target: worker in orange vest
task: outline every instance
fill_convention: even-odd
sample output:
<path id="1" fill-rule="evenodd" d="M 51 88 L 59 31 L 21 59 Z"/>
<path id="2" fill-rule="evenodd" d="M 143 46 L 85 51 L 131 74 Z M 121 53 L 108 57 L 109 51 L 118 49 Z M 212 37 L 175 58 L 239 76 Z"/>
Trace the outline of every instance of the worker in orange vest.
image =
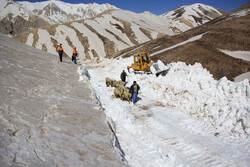
<path id="1" fill-rule="evenodd" d="M 78 53 L 77 52 L 76 47 L 74 47 L 72 57 L 72 62 L 73 60 L 76 65 L 77 63 L 76 62 L 76 58 Z"/>
<path id="2" fill-rule="evenodd" d="M 57 49 L 59 56 L 60 62 L 62 62 L 62 58 L 63 52 L 62 44 L 60 42 L 60 44 L 57 48 Z"/>

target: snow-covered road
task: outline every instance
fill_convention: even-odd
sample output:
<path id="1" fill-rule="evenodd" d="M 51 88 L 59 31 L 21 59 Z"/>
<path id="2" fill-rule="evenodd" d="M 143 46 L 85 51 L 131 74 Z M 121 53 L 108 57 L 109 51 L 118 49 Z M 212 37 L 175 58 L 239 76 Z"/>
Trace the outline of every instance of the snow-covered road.
<path id="1" fill-rule="evenodd" d="M 122 59 L 104 60 L 98 65 L 94 62 L 87 62 L 88 66 L 83 66 L 79 68 L 80 78 L 83 81 L 90 82 L 103 109 L 107 117 L 111 117 L 115 124 L 115 131 L 128 164 L 133 167 L 170 166 L 237 166 L 250 166 L 249 116 L 250 106 L 249 92 L 250 88 L 247 80 L 240 83 L 233 83 L 224 78 L 219 81 L 215 81 L 209 73 L 198 64 L 191 66 L 179 63 L 174 63 L 169 66 L 170 70 L 166 76 L 158 78 L 152 75 L 136 75 L 129 72 L 126 86 L 130 86 L 135 79 L 141 87 L 139 94 L 139 101 L 134 105 L 125 101 L 115 98 L 113 94 L 114 87 L 106 87 L 105 82 L 106 77 L 118 80 L 123 69 L 132 63 L 129 59 Z M 233 98 L 238 98 L 237 102 Z M 237 123 L 240 119 L 241 124 Z"/>

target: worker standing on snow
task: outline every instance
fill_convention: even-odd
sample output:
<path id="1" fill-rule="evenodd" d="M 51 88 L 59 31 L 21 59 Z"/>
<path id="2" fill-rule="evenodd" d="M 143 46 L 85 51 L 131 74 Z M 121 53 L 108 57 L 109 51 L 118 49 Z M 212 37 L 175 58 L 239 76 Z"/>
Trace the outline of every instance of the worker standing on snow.
<path id="1" fill-rule="evenodd" d="M 133 94 L 132 95 L 132 99 L 134 105 L 135 103 L 137 98 L 138 92 L 140 88 L 140 87 L 136 82 L 135 80 L 133 83 L 133 86 L 132 84 L 129 90 L 129 93 Z"/>
<path id="2" fill-rule="evenodd" d="M 63 52 L 62 44 L 60 42 L 60 44 L 57 48 L 57 49 L 59 56 L 60 62 L 62 62 L 62 58 Z"/>
<path id="3" fill-rule="evenodd" d="M 76 50 L 76 47 L 74 47 L 72 57 L 72 61 L 74 61 L 74 64 L 78 64 L 76 62 L 76 58 L 78 54 Z"/>
<path id="4" fill-rule="evenodd" d="M 126 83 L 126 78 L 127 74 L 126 73 L 124 69 L 120 76 L 121 80 Z"/>

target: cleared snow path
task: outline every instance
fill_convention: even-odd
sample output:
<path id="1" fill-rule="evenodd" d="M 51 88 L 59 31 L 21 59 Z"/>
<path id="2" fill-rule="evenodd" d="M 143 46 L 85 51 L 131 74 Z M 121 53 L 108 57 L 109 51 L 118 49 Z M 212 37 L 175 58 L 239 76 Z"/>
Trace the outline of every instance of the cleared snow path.
<path id="1" fill-rule="evenodd" d="M 81 79 L 85 81 L 89 81 L 94 89 L 103 109 L 107 116 L 112 118 L 115 124 L 114 128 L 122 149 L 124 153 L 129 165 L 133 167 L 148 167 L 155 166 L 159 167 L 172 166 L 193 166 L 222 167 L 233 166 L 238 167 L 250 165 L 250 143 L 248 137 L 234 135 L 227 131 L 222 130 L 210 123 L 194 117 L 186 112 L 176 109 L 168 107 L 164 102 L 167 97 L 162 97 L 162 92 L 158 92 L 161 85 L 157 85 L 154 79 L 150 79 L 151 75 L 137 75 L 130 73 L 127 79 L 129 87 L 135 79 L 141 87 L 139 94 L 139 101 L 134 105 L 116 98 L 115 99 L 113 94 L 114 88 L 110 87 L 106 87 L 105 82 L 106 77 L 113 79 L 119 80 L 120 74 L 127 65 L 131 64 L 131 59 L 113 59 L 111 60 L 104 60 L 99 65 L 94 62 L 87 62 L 88 67 L 83 66 L 79 68 L 81 74 Z M 171 97 L 178 100 L 178 95 Z M 155 92 L 148 93 L 152 88 Z M 171 93 L 178 93 L 177 89 Z M 192 93 L 197 93 L 200 91 L 198 86 L 197 92 Z M 204 78 L 199 78 L 205 81 L 206 75 Z M 182 83 L 182 87 L 187 86 Z M 191 96 L 189 98 L 198 98 Z M 171 80 L 175 83 L 177 81 Z M 213 82 L 208 80 L 207 82 Z M 162 85 L 167 83 L 161 83 Z M 191 84 L 189 87 L 193 87 Z"/>
<path id="2" fill-rule="evenodd" d="M 4 35 L 0 34 L 0 166 L 81 166 L 97 166 L 101 167 L 106 166 L 125 166 L 121 159 L 118 150 L 114 148 L 113 144 L 114 138 L 113 134 L 109 128 L 104 113 L 97 104 L 98 102 L 90 89 L 88 83 L 81 83 L 78 81 L 77 66 L 68 59 L 64 58 L 62 63 L 60 63 L 58 57 L 18 42 Z"/>

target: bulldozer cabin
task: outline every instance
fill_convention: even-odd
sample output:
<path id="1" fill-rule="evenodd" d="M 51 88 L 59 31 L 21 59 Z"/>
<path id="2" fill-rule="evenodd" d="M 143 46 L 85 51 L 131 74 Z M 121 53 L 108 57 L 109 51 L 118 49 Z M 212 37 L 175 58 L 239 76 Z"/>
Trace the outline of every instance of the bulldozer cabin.
<path id="1" fill-rule="evenodd" d="M 152 62 L 150 58 L 149 53 L 145 52 L 141 52 L 141 53 L 136 54 L 132 57 L 134 57 L 134 63 L 132 63 L 132 65 L 127 67 L 128 71 L 129 72 L 130 72 L 130 68 L 132 68 L 133 69 L 135 73 L 141 73 L 139 72 L 147 73 L 151 73 L 150 68 L 150 67 L 152 64 Z"/>

